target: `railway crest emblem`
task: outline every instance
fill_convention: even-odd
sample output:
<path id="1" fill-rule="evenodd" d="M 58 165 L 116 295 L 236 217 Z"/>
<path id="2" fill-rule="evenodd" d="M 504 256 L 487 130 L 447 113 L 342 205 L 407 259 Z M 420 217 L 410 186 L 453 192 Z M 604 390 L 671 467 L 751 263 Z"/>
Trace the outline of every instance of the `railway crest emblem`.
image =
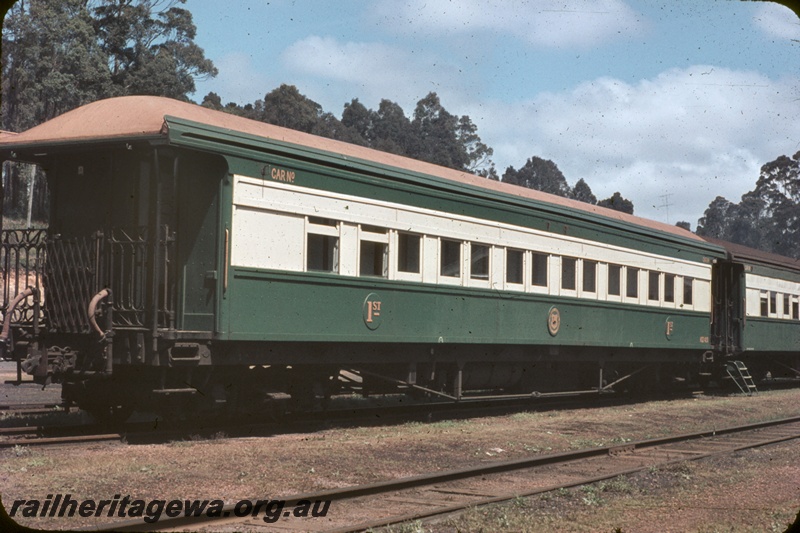
<path id="1" fill-rule="evenodd" d="M 370 293 L 366 298 L 362 307 L 364 324 L 371 330 L 376 330 L 382 324 L 382 315 L 383 311 L 382 306 L 383 303 L 381 297 L 375 293 Z"/>
<path id="2" fill-rule="evenodd" d="M 548 314 L 547 324 L 548 330 L 551 336 L 556 336 L 560 328 L 561 323 L 561 319 L 559 310 L 555 307 L 551 307 Z"/>
<path id="3" fill-rule="evenodd" d="M 665 324 L 665 335 L 667 339 L 667 340 L 671 340 L 674 330 L 674 322 L 672 318 L 673 317 L 667 317 Z"/>

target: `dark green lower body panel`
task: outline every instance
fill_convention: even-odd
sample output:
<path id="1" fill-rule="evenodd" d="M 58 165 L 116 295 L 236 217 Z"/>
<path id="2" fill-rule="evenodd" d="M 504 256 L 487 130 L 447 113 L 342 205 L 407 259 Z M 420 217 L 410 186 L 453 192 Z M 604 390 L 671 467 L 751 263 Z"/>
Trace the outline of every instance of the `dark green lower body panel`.
<path id="1" fill-rule="evenodd" d="M 800 323 L 795 320 L 791 320 L 760 318 L 748 318 L 746 324 L 742 345 L 745 352 L 787 352 L 800 353 Z"/>
<path id="2" fill-rule="evenodd" d="M 532 346 L 559 348 L 603 347 L 608 349 L 686 351 L 699 355 L 708 350 L 709 317 L 702 313 L 563 297 L 482 289 L 390 282 L 385 280 L 310 274 L 277 273 L 233 268 L 229 288 L 222 302 L 222 320 L 225 330 L 218 336 L 219 340 L 293 342 L 453 345 Z"/>

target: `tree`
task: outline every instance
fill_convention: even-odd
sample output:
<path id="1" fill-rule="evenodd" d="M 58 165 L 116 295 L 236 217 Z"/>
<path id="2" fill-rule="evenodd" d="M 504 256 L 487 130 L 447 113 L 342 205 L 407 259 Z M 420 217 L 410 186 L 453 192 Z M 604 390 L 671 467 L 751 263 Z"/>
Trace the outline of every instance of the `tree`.
<path id="1" fill-rule="evenodd" d="M 680 228 L 684 229 L 691 232 L 691 223 L 687 221 L 677 221 L 675 225 Z"/>
<path id="2" fill-rule="evenodd" d="M 400 155 L 411 155 L 414 133 L 411 122 L 406 116 L 402 108 L 396 103 L 386 99 L 382 99 L 376 112 L 371 112 L 372 124 L 371 133 L 369 137 L 369 146 L 379 150 Z"/>
<path id="3" fill-rule="evenodd" d="M 488 179 L 494 181 L 500 181 L 500 177 L 497 172 L 495 165 L 491 163 L 488 168 L 485 167 L 477 171 L 477 175 Z"/>
<path id="4" fill-rule="evenodd" d="M 615 192 L 610 198 L 599 201 L 597 205 L 603 207 L 630 214 L 634 214 L 634 206 L 632 202 L 622 197 L 619 192 Z"/>
<path id="5" fill-rule="evenodd" d="M 106 95 L 110 88 L 110 78 L 105 67 L 104 55 L 97 44 L 90 14 L 82 0 L 65 0 L 61 2 L 38 0 L 17 3 L 7 12 L 2 39 L 2 121 L 1 130 L 23 131 L 78 106 Z M 28 209 L 29 196 L 34 191 L 44 191 L 33 196 L 33 218 L 40 219 L 45 216 L 48 203 L 44 175 L 22 165 L 7 164 L 3 173 L 3 212 L 5 216 L 24 217 Z"/>
<path id="6" fill-rule="evenodd" d="M 177 6 L 186 0 L 33 0 L 17 2 L 7 13 L 2 39 L 2 130 L 22 131 L 81 105 L 106 97 L 131 94 L 153 94 L 186 100 L 195 87 L 194 80 L 199 77 L 216 75 L 216 69 L 194 42 L 195 29 L 190 12 Z M 11 214 L 29 186 L 25 181 L 32 174 L 10 167 L 4 176 L 6 214 Z M 36 202 L 38 208 L 33 217 L 40 218 L 48 201 L 43 181 L 37 181 L 34 188 L 45 192 Z M 38 172 L 33 179 L 42 180 Z"/>
<path id="7" fill-rule="evenodd" d="M 709 236 L 774 253 L 800 258 L 800 185 L 800 151 L 791 157 L 783 155 L 761 167 L 760 175 L 753 190 L 743 195 L 739 203 L 735 204 L 721 197 L 717 198 L 711 202 L 703 217 L 698 222 L 697 235 Z"/>
<path id="8" fill-rule="evenodd" d="M 369 146 L 371 142 L 373 123 L 373 113 L 362 104 L 355 97 L 351 102 L 344 105 L 341 122 L 346 127 L 358 136 L 359 140 L 358 144 Z"/>
<path id="9" fill-rule="evenodd" d="M 76 107 L 105 96 L 112 92 L 110 75 L 106 66 L 105 55 L 98 44 L 93 22 L 84 0 L 33 0 L 17 3 L 8 13 L 3 33 L 2 52 L 2 130 L 22 131 Z"/>
<path id="10" fill-rule="evenodd" d="M 222 110 L 223 106 L 222 101 L 220 96 L 214 92 L 209 92 L 203 99 L 200 105 L 207 108 L 215 110 Z"/>
<path id="11" fill-rule="evenodd" d="M 441 104 L 438 96 L 435 92 L 431 92 L 417 103 L 412 124 L 414 134 L 414 141 L 411 147 L 411 157 L 450 168 L 466 170 L 469 164 L 469 156 L 458 138 L 458 118 L 446 111 Z"/>
<path id="12" fill-rule="evenodd" d="M 468 160 L 467 167 L 465 170 L 475 173 L 485 169 L 488 173 L 494 172 L 494 168 L 490 158 L 493 154 L 493 149 L 483 143 L 477 133 L 477 127 L 467 115 L 459 117 L 456 133 L 458 143 L 465 150 Z"/>
<path id="13" fill-rule="evenodd" d="M 196 31 L 190 11 L 177 6 L 187 0 L 168 0 L 162 10 L 157 10 L 164 0 L 101 0 L 94 10 L 95 26 L 101 48 L 107 56 L 109 71 L 118 94 L 142 94 L 163 96 L 184 100 L 195 90 L 195 79 L 216 76 L 217 70 L 209 59 L 205 58 L 203 50 L 194 42 Z"/>
<path id="14" fill-rule="evenodd" d="M 576 200 L 595 205 L 597 204 L 597 199 L 588 184 L 581 178 L 572 189 L 570 197 Z"/>
<path id="15" fill-rule="evenodd" d="M 725 240 L 731 240 L 731 225 L 736 207 L 732 202 L 721 196 L 717 196 L 709 205 L 704 214 L 697 222 L 697 235 L 704 236 Z"/>
<path id="16" fill-rule="evenodd" d="M 797 257 L 800 253 L 798 246 L 800 242 L 800 151 L 790 158 L 784 155 L 780 156 L 775 160 L 762 166 L 755 190 L 744 196 L 751 196 L 761 201 L 762 207 L 761 218 L 764 219 L 763 236 L 767 241 L 768 251 L 784 255 Z"/>
<path id="17" fill-rule="evenodd" d="M 281 86 L 266 94 L 263 101 L 263 113 L 259 120 L 272 124 L 309 133 L 313 132 L 323 113 L 321 105 L 301 94 L 295 85 L 282 84 Z"/>
<path id="18" fill-rule="evenodd" d="M 571 190 L 564 176 L 553 161 L 534 156 L 528 159 L 526 163 L 518 171 L 512 167 L 508 167 L 503 176 L 501 181 L 565 197 L 570 197 Z"/>

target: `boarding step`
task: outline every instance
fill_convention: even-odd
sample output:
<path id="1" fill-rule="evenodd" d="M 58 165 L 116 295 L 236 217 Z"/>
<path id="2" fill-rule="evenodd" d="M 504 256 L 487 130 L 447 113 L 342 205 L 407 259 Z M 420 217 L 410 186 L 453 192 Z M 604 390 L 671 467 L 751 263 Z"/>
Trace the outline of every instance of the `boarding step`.
<path id="1" fill-rule="evenodd" d="M 726 371 L 733 381 L 741 391 L 749 396 L 758 391 L 751 375 L 745 364 L 741 361 L 730 361 L 726 363 Z"/>

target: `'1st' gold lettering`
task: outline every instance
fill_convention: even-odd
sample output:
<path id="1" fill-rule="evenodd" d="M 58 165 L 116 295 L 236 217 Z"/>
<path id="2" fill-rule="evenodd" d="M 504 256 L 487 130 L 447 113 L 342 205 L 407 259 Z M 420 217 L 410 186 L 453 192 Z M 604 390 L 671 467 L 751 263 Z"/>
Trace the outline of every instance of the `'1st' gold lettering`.
<path id="1" fill-rule="evenodd" d="M 373 322 L 373 319 L 380 316 L 381 302 L 379 301 L 368 301 L 367 304 L 367 322 L 369 323 Z"/>

